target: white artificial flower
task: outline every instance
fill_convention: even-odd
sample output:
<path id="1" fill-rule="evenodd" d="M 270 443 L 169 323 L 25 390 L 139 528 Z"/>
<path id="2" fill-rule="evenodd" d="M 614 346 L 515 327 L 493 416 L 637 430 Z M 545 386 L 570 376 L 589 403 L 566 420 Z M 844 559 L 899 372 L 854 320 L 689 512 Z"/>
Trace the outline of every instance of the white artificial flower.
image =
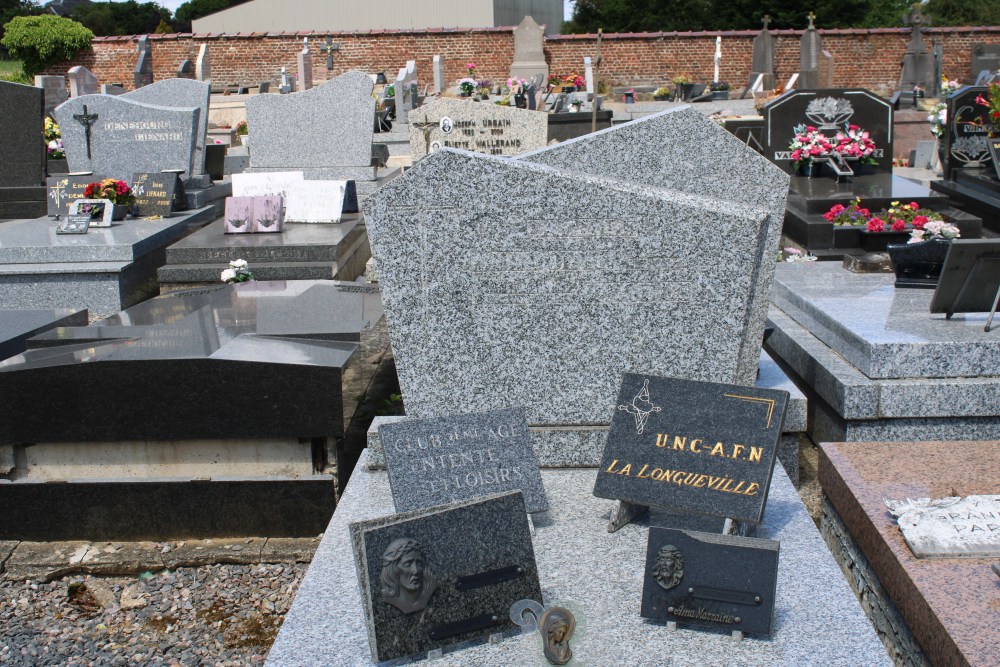
<path id="1" fill-rule="evenodd" d="M 234 269 L 243 269 L 247 268 L 248 264 L 246 260 L 242 259 L 237 259 L 230 262 L 230 266 Z"/>
<path id="2" fill-rule="evenodd" d="M 228 282 L 235 279 L 237 275 L 235 269 L 230 268 L 225 270 L 221 273 L 221 280 L 224 282 Z"/>

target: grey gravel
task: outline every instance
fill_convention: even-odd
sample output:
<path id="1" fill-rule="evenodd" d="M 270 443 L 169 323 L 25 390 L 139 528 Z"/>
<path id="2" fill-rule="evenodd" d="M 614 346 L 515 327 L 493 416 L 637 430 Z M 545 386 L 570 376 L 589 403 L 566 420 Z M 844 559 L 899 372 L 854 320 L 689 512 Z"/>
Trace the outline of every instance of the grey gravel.
<path id="1" fill-rule="evenodd" d="M 34 581 L 0 581 L 0 665 L 42 665 L 93 666 L 101 665 L 238 666 L 262 664 L 309 564 L 303 563 L 280 564 L 218 565 L 143 573 L 137 576 L 102 577 L 87 575 L 68 576 L 45 583 Z"/>

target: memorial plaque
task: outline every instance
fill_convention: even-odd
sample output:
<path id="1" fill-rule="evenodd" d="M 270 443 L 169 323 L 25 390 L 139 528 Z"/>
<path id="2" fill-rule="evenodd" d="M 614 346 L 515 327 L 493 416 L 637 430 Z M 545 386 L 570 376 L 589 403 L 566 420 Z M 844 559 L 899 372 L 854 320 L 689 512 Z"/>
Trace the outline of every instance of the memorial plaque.
<path id="1" fill-rule="evenodd" d="M 764 155 L 788 173 L 794 173 L 795 169 L 788 146 L 795 135 L 794 128 L 800 125 L 813 126 L 826 135 L 832 138 L 847 125 L 856 125 L 868 132 L 876 147 L 873 157 L 878 161 L 873 170 L 880 172 L 890 172 L 892 168 L 893 144 L 893 109 L 889 102 L 869 91 L 861 89 L 821 89 L 817 90 L 797 90 L 789 92 L 768 104 L 763 111 L 765 122 L 765 140 Z"/>
<path id="2" fill-rule="evenodd" d="M 87 234 L 91 220 L 89 213 L 65 216 L 56 229 L 56 234 Z"/>
<path id="3" fill-rule="evenodd" d="M 64 215 L 68 213 L 70 203 L 75 200 L 84 198 L 87 185 L 96 180 L 92 174 L 86 175 L 67 175 L 51 176 L 47 178 L 47 215 L 55 217 Z"/>
<path id="4" fill-rule="evenodd" d="M 287 202 L 288 189 L 291 184 L 304 181 L 304 175 L 302 171 L 293 171 L 289 172 L 237 173 L 231 175 L 233 196 L 238 197 L 269 196 L 281 196 Z"/>
<path id="5" fill-rule="evenodd" d="M 900 530 L 908 546 L 917 558 L 1000 558 L 1000 495 L 971 495 L 966 497 L 928 498 L 884 501 L 897 520 Z"/>
<path id="6" fill-rule="evenodd" d="M 421 420 L 417 419 L 380 425 L 379 430 L 386 456 L 390 484 L 397 511 L 408 511 L 518 489 L 522 491 L 528 512 L 545 511 L 548 507 L 536 457 L 531 446 L 524 410 L 512 408 L 487 412 Z"/>
<path id="7" fill-rule="evenodd" d="M 788 392 L 626 373 L 623 378 L 594 490 L 595 496 L 627 501 L 631 503 L 760 523 L 763 519 L 765 504 L 781 434 Z"/>
<path id="8" fill-rule="evenodd" d="M 770 636 L 775 600 L 780 545 L 777 541 L 655 527 L 649 529 L 643 589 L 641 615 L 645 618 L 719 630 Z"/>
<path id="9" fill-rule="evenodd" d="M 352 523 L 350 529 L 373 661 L 379 662 L 416 654 L 468 641 L 483 641 L 493 634 L 516 630 L 518 626 L 511 620 L 510 609 L 519 599 L 543 603 L 525 505 L 521 493 L 516 491 L 423 510 Z"/>
<path id="10" fill-rule="evenodd" d="M 90 220 L 89 226 L 93 228 L 107 228 L 112 226 L 114 207 L 113 203 L 107 199 L 75 199 L 69 204 L 68 218 L 77 218 L 82 215 L 87 215 Z"/>
<path id="11" fill-rule="evenodd" d="M 987 107 L 976 103 L 977 96 L 985 96 L 987 92 L 986 86 L 969 86 L 959 90 L 947 98 L 947 125 L 944 136 L 945 154 L 942 166 L 945 178 L 953 178 L 953 170 L 967 168 L 992 167 L 992 158 L 989 146 L 989 135 L 993 130 L 994 126 Z"/>
<path id="12" fill-rule="evenodd" d="M 253 197 L 226 197 L 224 220 L 224 233 L 230 234 L 253 233 Z"/>
<path id="13" fill-rule="evenodd" d="M 546 145 L 548 134 L 548 115 L 542 112 L 492 104 L 483 104 L 451 98 L 438 98 L 410 112 L 410 151 L 413 158 L 418 159 L 431 152 L 429 146 L 435 142 L 447 147 L 495 155 L 517 155 L 542 148 Z"/>
<path id="14" fill-rule="evenodd" d="M 300 182 L 290 183 L 285 190 L 285 218 L 288 222 L 311 223 L 339 223 L 343 212 L 346 181 L 340 180 L 305 180 Z"/>
<path id="15" fill-rule="evenodd" d="M 259 196 L 253 198 L 253 232 L 258 233 L 275 233 L 283 231 L 283 221 L 284 223 L 282 198 L 278 196 Z"/>
<path id="16" fill-rule="evenodd" d="M 133 213 L 139 217 L 168 217 L 171 212 L 174 200 L 174 193 L 177 182 L 177 175 L 173 173 L 138 173 L 133 176 L 132 187 L 135 200 L 133 207 Z"/>

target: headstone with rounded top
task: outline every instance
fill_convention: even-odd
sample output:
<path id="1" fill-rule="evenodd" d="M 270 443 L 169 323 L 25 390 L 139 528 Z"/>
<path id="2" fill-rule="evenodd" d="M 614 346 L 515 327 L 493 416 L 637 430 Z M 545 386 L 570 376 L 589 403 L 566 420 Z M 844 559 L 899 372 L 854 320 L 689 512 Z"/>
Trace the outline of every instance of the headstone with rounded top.
<path id="1" fill-rule="evenodd" d="M 99 91 L 98 79 L 89 69 L 83 66 L 74 66 L 68 71 L 67 76 L 69 83 L 70 97 L 73 98 L 84 95 L 97 94 Z"/>

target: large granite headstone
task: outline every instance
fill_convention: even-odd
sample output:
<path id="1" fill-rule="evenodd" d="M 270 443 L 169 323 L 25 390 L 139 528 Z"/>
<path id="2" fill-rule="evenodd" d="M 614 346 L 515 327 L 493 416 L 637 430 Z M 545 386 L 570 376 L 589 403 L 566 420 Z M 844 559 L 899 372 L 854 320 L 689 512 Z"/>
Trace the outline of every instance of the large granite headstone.
<path id="1" fill-rule="evenodd" d="M 375 101 L 371 96 L 373 84 L 369 75 L 359 72 L 348 72 L 310 90 L 288 95 L 256 95 L 246 99 L 247 121 L 253 130 L 253 149 L 250 156 L 251 170 L 270 171 L 293 169 L 311 170 L 333 179 L 345 168 L 370 168 L 374 122 Z M 322 128 L 322 131 L 303 131 L 303 128 Z"/>
<path id="2" fill-rule="evenodd" d="M 765 121 L 765 155 L 785 171 L 794 174 L 795 169 L 789 148 L 796 126 L 801 125 L 813 126 L 831 138 L 844 129 L 846 124 L 856 125 L 867 131 L 876 146 L 874 157 L 878 163 L 872 168 L 877 172 L 891 172 L 893 151 L 893 108 L 889 102 L 869 91 L 862 89 L 821 89 L 790 91 L 767 105 L 763 113 Z"/>
<path id="3" fill-rule="evenodd" d="M 771 20 L 770 16 L 766 15 L 762 18 L 763 28 L 753 40 L 752 51 L 751 71 L 748 78 L 748 86 L 752 86 L 759 76 L 763 75 L 762 87 L 766 90 L 773 90 L 775 86 L 774 66 L 775 39 L 770 33 L 768 27 Z"/>
<path id="4" fill-rule="evenodd" d="M 890 511 L 896 517 L 901 533 L 916 558 L 1000 558 L 1000 495 L 972 495 L 965 497 L 929 498 L 898 500 L 884 500 Z"/>
<path id="5" fill-rule="evenodd" d="M 211 60 L 208 44 L 201 44 L 199 48 L 195 66 L 195 78 L 200 81 L 211 83 Z"/>
<path id="6" fill-rule="evenodd" d="M 148 36 L 144 35 L 139 37 L 137 44 L 138 56 L 133 76 L 135 89 L 152 84 L 154 79 L 153 76 L 153 69 L 152 54 Z"/>
<path id="7" fill-rule="evenodd" d="M 988 71 L 992 73 L 1000 72 L 1000 44 L 976 44 L 972 46 L 971 61 L 971 69 L 968 81 L 974 82 L 982 71 Z"/>
<path id="8" fill-rule="evenodd" d="M 70 99 L 55 110 L 54 115 L 60 126 L 70 172 L 92 171 L 96 178 L 110 177 L 127 178 L 137 172 L 159 172 L 166 169 L 181 169 L 192 174 L 199 124 L 199 110 L 149 105 L 128 99 L 123 96 L 87 95 Z"/>
<path id="9" fill-rule="evenodd" d="M 186 176 L 196 176 L 204 173 L 205 154 L 211 89 L 208 83 L 190 79 L 174 78 L 162 80 L 125 94 L 122 98 L 150 105 L 188 109 L 194 107 L 198 109 L 198 126 L 196 135 L 195 150 L 191 167 Z"/>
<path id="10" fill-rule="evenodd" d="M 97 78 L 88 68 L 81 66 L 75 66 L 69 69 L 67 75 L 69 83 L 70 97 L 77 97 L 85 95 L 97 94 L 100 92 Z"/>
<path id="11" fill-rule="evenodd" d="M 528 14 L 513 31 L 514 43 L 514 56 L 510 71 L 510 77 L 522 78 L 530 80 L 538 74 L 542 74 L 547 78 L 550 71 L 543 52 L 544 29 Z"/>
<path id="12" fill-rule="evenodd" d="M 690 106 L 666 111 L 524 155 L 518 159 L 591 175 L 685 192 L 708 201 L 729 201 L 752 207 L 761 207 L 769 212 L 766 235 L 752 257 L 747 257 L 751 297 L 746 311 L 747 324 L 733 344 L 739 348 L 737 366 L 730 372 L 703 379 L 749 385 L 754 383 L 775 266 L 771 259 L 777 250 L 786 207 L 789 180 L 773 164 Z M 685 377 L 678 366 L 670 375 Z M 611 262 L 606 269 L 613 271 L 618 268 Z M 637 370 L 648 371 L 652 368 L 633 366 Z M 689 141 L 696 135 L 699 141 Z"/>
<path id="13" fill-rule="evenodd" d="M 46 164 L 46 146 L 43 133 L 44 121 L 44 91 L 40 88 L 0 80 L 0 117 L 3 121 L 0 125 L 0 188 L 24 186 L 39 186 L 45 184 Z"/>
<path id="14" fill-rule="evenodd" d="M 923 40 L 922 28 L 930 25 L 930 15 L 924 14 L 919 3 L 913 5 L 904 17 L 905 22 L 911 27 L 911 38 L 903 58 L 902 69 L 897 89 L 904 91 L 911 91 L 918 86 L 923 89 L 927 97 L 936 97 L 940 90 L 940 78 L 935 75 L 935 64 L 933 55 L 927 50 Z"/>
<path id="15" fill-rule="evenodd" d="M 752 179 L 768 176 L 753 207 L 719 198 L 720 187 L 711 198 L 609 179 L 513 160 L 445 149 L 429 156 L 368 198 L 363 207 L 386 309 L 400 383 L 410 417 L 430 417 L 524 405 L 530 424 L 608 424 L 621 372 L 641 369 L 658 374 L 753 384 L 764 325 L 750 318 L 763 262 L 773 265 L 778 219 L 764 206 L 784 200 L 787 183 L 775 168 L 739 154 L 748 150 L 733 137 L 732 161 L 723 149 L 714 158 L 729 176 L 728 192 L 751 187 Z M 552 209 L 552 192 L 574 205 Z M 700 175 L 711 171 L 712 162 L 689 165 Z M 721 150 L 728 139 L 707 140 Z M 591 165 L 589 159 L 576 165 L 582 171 Z M 733 173 L 747 180 L 732 184 Z M 516 192 L 516 213 L 509 205 Z"/>
<path id="16" fill-rule="evenodd" d="M 44 89 L 44 110 L 46 115 L 50 114 L 57 106 L 68 99 L 69 95 L 67 90 L 66 79 L 64 76 L 51 75 L 36 75 L 34 78 L 34 86 Z"/>
<path id="17" fill-rule="evenodd" d="M 518 629 L 509 612 L 516 601 L 529 600 L 543 603 L 525 505 L 519 491 L 434 508 L 351 523 L 350 528 L 362 603 L 365 612 L 372 660 L 377 663 L 469 641 L 486 640 L 490 635 Z"/>
<path id="18" fill-rule="evenodd" d="M 379 425 L 379 431 L 385 452 L 395 507 L 399 513 L 514 490 L 522 491 L 527 512 L 542 512 L 549 508 L 538 467 L 538 463 L 531 446 L 524 410 L 510 409 L 421 420 L 409 420 Z"/>
<path id="19" fill-rule="evenodd" d="M 955 170 L 969 168 L 988 167 L 992 166 L 992 158 L 989 148 L 988 135 L 999 123 L 990 118 L 988 108 L 975 102 L 977 97 L 986 95 L 987 90 L 986 86 L 967 86 L 947 97 L 947 125 L 944 137 L 945 156 L 942 165 L 945 178 L 952 178 Z"/>
<path id="20" fill-rule="evenodd" d="M 442 147 L 449 147 L 488 154 L 508 156 L 517 155 L 542 148 L 546 145 L 548 130 L 548 114 L 509 106 L 476 103 L 466 99 L 439 98 L 410 112 L 410 153 L 414 161 Z"/>
<path id="21" fill-rule="evenodd" d="M 820 83 L 820 60 L 823 52 L 822 39 L 814 25 L 815 14 L 811 11 L 808 15 L 809 24 L 800 41 L 800 59 L 798 89 L 814 89 L 822 87 Z"/>

